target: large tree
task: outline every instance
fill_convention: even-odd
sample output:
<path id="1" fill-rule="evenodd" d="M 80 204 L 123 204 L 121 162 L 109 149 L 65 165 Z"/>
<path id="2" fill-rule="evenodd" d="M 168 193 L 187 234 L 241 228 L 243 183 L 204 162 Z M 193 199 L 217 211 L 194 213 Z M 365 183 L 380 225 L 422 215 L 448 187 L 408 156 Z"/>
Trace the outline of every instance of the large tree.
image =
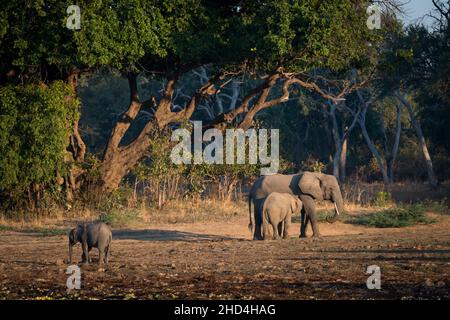
<path id="1" fill-rule="evenodd" d="M 235 77 L 245 75 L 254 79 L 255 86 L 246 93 L 241 103 L 234 108 L 227 108 L 207 125 L 222 129 L 230 125 L 245 129 L 251 127 L 256 114 L 262 110 L 281 104 L 289 99 L 291 90 L 295 86 L 313 92 L 320 98 L 337 101 L 354 88 L 354 83 L 346 82 L 341 91 L 333 95 L 321 86 L 328 87 L 327 81 L 316 75 L 320 69 L 341 70 L 364 63 L 369 51 L 376 47 L 379 34 L 370 32 L 365 26 L 367 16 L 363 7 L 344 1 L 242 1 L 237 4 L 220 5 L 202 2 L 202 13 L 186 21 L 191 24 L 186 30 L 176 30 L 171 36 L 173 46 L 167 49 L 167 56 L 160 58 L 150 55 L 144 56 L 136 65 L 144 71 L 167 79 L 163 95 L 143 102 L 139 100 L 136 82 L 136 73 L 128 73 L 130 92 L 130 105 L 113 130 L 104 154 L 101 171 L 103 186 L 107 189 L 113 189 L 117 187 L 121 179 L 144 155 L 149 146 L 149 133 L 155 129 L 160 130 L 172 124 L 190 119 L 202 99 L 215 94 L 225 86 L 230 85 Z M 172 108 L 174 91 L 182 74 L 206 64 L 215 71 L 186 101 L 185 107 L 176 111 Z M 126 145 L 119 145 L 139 111 L 145 108 L 152 108 L 154 117 L 144 127 L 136 139 Z"/>
<path id="2" fill-rule="evenodd" d="M 331 74 L 342 74 L 340 71 L 368 66 L 372 52 L 376 52 L 383 31 L 368 29 L 366 25 L 368 1 L 329 0 L 263 1 L 140 0 L 78 1 L 81 11 L 81 30 L 66 29 L 66 10 L 71 1 L 42 0 L 33 2 L 23 1 L 8 2 L 0 17 L 1 63 L 0 67 L 1 81 L 15 83 L 62 79 L 70 83 L 76 92 L 77 76 L 103 67 L 116 70 L 129 80 L 129 103 L 112 130 L 100 164 L 100 185 L 105 190 L 115 190 L 126 173 L 144 157 L 150 145 L 151 133 L 190 119 L 201 101 L 233 83 L 234 78 L 243 76 L 253 80 L 254 85 L 234 108 L 228 107 L 207 125 L 222 129 L 231 125 L 246 129 L 252 126 L 255 116 L 260 111 L 283 103 L 289 99 L 293 88 L 309 91 L 318 98 L 337 102 L 358 85 L 350 81 L 342 81 L 341 92 L 329 92 L 330 82 L 322 76 L 324 69 Z M 212 71 L 209 79 L 193 90 L 182 108 L 173 109 L 174 93 L 183 75 L 202 66 L 207 66 Z M 164 92 L 145 101 L 140 100 L 137 82 L 138 74 L 164 83 Z M 135 138 L 125 143 L 123 138 L 141 111 L 146 111 L 152 115 Z M 73 128 L 73 156 L 78 161 L 83 161 L 85 147 L 74 123 Z"/>
<path id="3" fill-rule="evenodd" d="M 449 34 L 448 27 L 450 15 L 450 1 L 433 1 L 435 9 L 432 15 L 435 20 L 433 25 L 429 28 L 421 24 L 409 26 L 400 32 L 387 38 L 386 49 L 383 53 L 380 66 L 380 76 L 379 87 L 384 91 L 395 95 L 399 101 L 405 108 L 418 138 L 419 144 L 425 160 L 429 182 L 433 186 L 437 186 L 437 179 L 434 172 L 433 163 L 426 137 L 422 128 L 422 121 L 432 126 L 431 134 L 441 133 L 440 135 L 444 144 L 450 140 L 445 129 L 448 125 L 448 112 L 445 110 L 449 104 L 449 79 L 448 75 L 449 69 Z"/>

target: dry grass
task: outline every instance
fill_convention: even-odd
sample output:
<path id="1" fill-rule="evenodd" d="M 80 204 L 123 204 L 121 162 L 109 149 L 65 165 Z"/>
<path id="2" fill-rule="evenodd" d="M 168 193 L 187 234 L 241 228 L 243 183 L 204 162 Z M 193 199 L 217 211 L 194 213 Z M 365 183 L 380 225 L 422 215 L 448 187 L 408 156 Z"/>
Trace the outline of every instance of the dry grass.
<path id="1" fill-rule="evenodd" d="M 155 224 L 163 224 L 168 223 L 172 224 L 177 223 L 190 223 L 206 221 L 226 221 L 248 215 L 248 207 L 246 202 L 242 201 L 222 201 L 215 199 L 201 199 L 203 200 L 180 201 L 172 201 L 168 203 L 160 209 L 152 208 L 146 209 L 142 211 L 141 216 L 144 222 Z"/>
<path id="2" fill-rule="evenodd" d="M 393 202 L 398 203 L 415 203 L 429 201 L 446 201 L 449 206 L 450 204 L 450 181 L 443 182 L 437 189 L 434 189 L 427 184 L 412 182 L 402 182 L 387 186 L 382 183 L 366 183 L 355 181 L 357 182 L 352 181 L 342 186 L 344 199 L 347 206 L 356 206 L 356 208 L 362 207 L 364 208 L 374 206 L 374 203 L 380 193 L 388 193 L 391 197 Z"/>
<path id="3" fill-rule="evenodd" d="M 70 210 L 72 211 L 62 210 L 52 211 L 52 215 L 22 216 L 11 218 L 0 215 L 0 229 L 7 230 L 32 232 L 34 231 L 41 234 L 54 233 L 63 233 L 71 226 L 75 225 L 79 221 L 92 221 L 98 219 L 99 213 L 98 211 L 86 209 L 87 210 Z"/>
<path id="4" fill-rule="evenodd" d="M 236 201 L 224 201 L 212 198 L 181 200 L 170 200 L 162 208 L 150 207 L 137 207 L 118 206 L 118 208 L 107 211 L 107 221 L 114 227 L 145 227 L 146 225 L 229 221 L 247 219 L 248 215 L 248 205 L 245 197 Z M 399 183 L 386 188 L 383 184 L 375 183 L 369 184 L 353 183 L 343 186 L 344 193 L 345 209 L 348 214 L 352 216 L 376 212 L 394 207 L 398 204 L 405 203 L 422 203 L 425 207 L 426 211 L 449 214 L 450 183 L 445 183 L 436 190 L 431 190 L 428 185 L 413 183 Z M 18 230 L 24 230 L 32 228 L 45 230 L 46 228 L 55 229 L 66 229 L 80 221 L 90 221 L 98 219 L 102 211 L 87 208 L 81 209 L 74 209 L 68 210 L 53 210 L 50 214 L 38 215 L 18 214 L 13 218 L 0 215 L 0 228 Z M 328 202 L 318 203 L 317 208 L 319 212 L 332 212 L 334 206 Z M 379 201 L 381 192 L 383 202 Z"/>
<path id="5" fill-rule="evenodd" d="M 203 199 L 186 201 L 174 200 L 166 203 L 163 207 L 159 209 L 155 207 L 145 208 L 131 208 L 113 209 L 106 213 L 106 221 L 114 227 L 142 227 L 148 225 L 204 222 L 209 221 L 213 222 L 228 221 L 241 218 L 248 215 L 248 208 L 246 202 L 222 201 L 215 199 Z M 24 218 L 21 217 L 12 219 L 0 215 L 0 228 L 12 230 L 45 229 L 66 229 L 70 226 L 74 225 L 79 221 L 90 221 L 97 220 L 102 212 L 98 210 L 87 209 L 67 211 L 61 210 L 50 215 Z"/>

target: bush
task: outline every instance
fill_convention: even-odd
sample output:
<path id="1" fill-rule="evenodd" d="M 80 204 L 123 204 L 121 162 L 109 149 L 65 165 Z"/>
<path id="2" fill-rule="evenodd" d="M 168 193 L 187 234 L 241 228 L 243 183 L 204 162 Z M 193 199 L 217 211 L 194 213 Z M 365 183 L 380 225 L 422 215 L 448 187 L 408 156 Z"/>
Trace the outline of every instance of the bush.
<path id="1" fill-rule="evenodd" d="M 62 175 L 67 171 L 64 159 L 72 124 L 78 116 L 78 109 L 79 103 L 68 85 L 58 81 L 49 85 L 7 86 L 0 88 L 0 204 L 8 208 L 20 206 L 23 201 L 30 201 L 30 195 L 41 191 L 43 186 L 54 184 L 57 172 Z"/>
<path id="2" fill-rule="evenodd" d="M 448 214 L 450 214 L 450 209 L 448 205 L 447 204 L 447 198 L 444 198 L 444 199 L 437 201 L 428 200 L 423 202 L 423 205 L 426 210 L 430 212 L 447 215 Z"/>
<path id="3" fill-rule="evenodd" d="M 104 196 L 98 201 L 95 207 L 98 210 L 105 212 L 109 212 L 122 210 L 128 208 L 128 204 L 129 200 L 132 196 L 133 190 L 126 186 L 122 186 L 112 192 L 108 195 Z"/>
<path id="4" fill-rule="evenodd" d="M 140 220 L 139 213 L 137 210 L 119 210 L 115 209 L 108 212 L 103 216 L 102 220 L 113 227 L 122 227 L 129 226 L 137 222 Z"/>
<path id="5" fill-rule="evenodd" d="M 425 214 L 425 209 L 423 205 L 402 205 L 404 206 L 399 206 L 360 216 L 353 219 L 352 223 L 379 228 L 396 228 L 410 226 L 418 224 L 427 224 L 434 223 L 435 219 L 428 218 Z"/>
<path id="6" fill-rule="evenodd" d="M 375 195 L 374 204 L 375 206 L 380 207 L 386 207 L 392 204 L 392 198 L 391 194 L 387 191 L 380 191 Z"/>

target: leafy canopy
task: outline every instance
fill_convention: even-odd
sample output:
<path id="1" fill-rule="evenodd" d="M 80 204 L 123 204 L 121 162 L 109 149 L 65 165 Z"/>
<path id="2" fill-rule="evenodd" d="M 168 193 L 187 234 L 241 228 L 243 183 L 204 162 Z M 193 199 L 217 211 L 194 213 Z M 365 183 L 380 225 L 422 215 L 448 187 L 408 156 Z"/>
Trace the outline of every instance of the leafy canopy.
<path id="1" fill-rule="evenodd" d="M 290 71 L 307 72 L 315 68 L 328 68 L 339 70 L 367 60 L 368 52 L 375 49 L 380 38 L 381 32 L 370 30 L 366 27 L 368 1 L 328 0 L 268 0 L 264 1 L 246 0 L 242 1 L 182 0 L 81 0 L 76 3 L 81 9 L 81 30 L 70 30 L 66 28 L 67 15 L 66 9 L 74 1 L 46 0 L 30 1 L 21 0 L 6 2 L 0 16 L 0 71 L 3 75 L 13 70 L 34 80 L 45 80 L 64 79 L 64 75 L 73 68 L 81 69 L 107 67 L 123 71 L 156 71 L 166 74 L 186 71 L 200 65 L 213 64 L 222 68 L 245 65 L 265 71 L 281 66 Z"/>
<path id="2" fill-rule="evenodd" d="M 56 171 L 64 173 L 64 161 L 65 149 L 68 144 L 71 123 L 78 117 L 79 102 L 74 97 L 70 88 L 64 83 L 57 81 L 47 87 L 43 85 L 13 86 L 7 86 L 0 88 L 0 155 L 0 191 L 13 188 L 21 190 L 25 190 L 31 183 L 38 184 L 48 184 L 55 178 Z"/>

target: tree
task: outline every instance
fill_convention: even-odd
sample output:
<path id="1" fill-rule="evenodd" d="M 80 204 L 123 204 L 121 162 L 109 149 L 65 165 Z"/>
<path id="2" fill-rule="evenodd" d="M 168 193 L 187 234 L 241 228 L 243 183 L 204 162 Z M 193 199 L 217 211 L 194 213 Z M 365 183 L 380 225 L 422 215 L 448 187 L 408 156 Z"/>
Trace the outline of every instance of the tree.
<path id="1" fill-rule="evenodd" d="M 0 152 L 2 156 L 0 160 L 0 195 L 2 207 L 10 208 L 15 207 L 25 199 L 30 208 L 36 207 L 43 194 L 45 185 L 55 184 L 57 177 L 64 174 L 68 168 L 64 161 L 67 154 L 65 150 L 70 137 L 70 124 L 78 120 L 78 100 L 66 98 L 73 95 L 70 87 L 62 82 L 55 82 L 48 86 L 44 85 L 8 86 L 0 88 Z"/>
<path id="2" fill-rule="evenodd" d="M 2 83 L 14 83 L 43 81 L 47 84 L 59 79 L 70 83 L 76 93 L 78 76 L 103 68 L 114 69 L 128 79 L 129 103 L 112 130 L 100 164 L 100 188 L 109 191 L 114 190 L 126 174 L 145 156 L 150 145 L 150 132 L 171 127 L 192 118 L 201 102 L 233 84 L 238 75 L 253 80 L 254 87 L 245 92 L 240 104 L 235 101 L 235 108 L 227 107 L 206 126 L 223 129 L 230 125 L 245 129 L 252 127 L 256 115 L 263 110 L 282 104 L 289 100 L 293 88 L 311 92 L 315 97 L 336 101 L 353 90 L 355 84 L 351 83 L 335 95 L 327 91 L 328 84 L 317 70 L 330 70 L 337 73 L 355 66 L 361 67 L 370 64 L 369 57 L 375 52 L 384 32 L 370 31 L 366 26 L 366 8 L 368 1 L 327 0 L 289 1 L 229 1 L 224 3 L 210 0 L 163 0 L 145 1 L 139 0 L 81 1 L 82 26 L 78 32 L 65 28 L 67 1 L 48 0 L 30 3 L 26 1 L 10 2 L 0 18 L 1 66 Z M 181 107 L 174 108 L 174 95 L 183 75 L 207 65 L 212 74 L 194 89 Z M 137 79 L 140 74 L 153 81 L 163 82 L 165 87 L 161 95 L 157 94 L 145 101 L 140 100 Z M 73 143 L 69 148 L 75 161 L 84 161 L 84 144 L 77 130 L 78 123 L 72 125 Z M 125 142 L 124 137 L 141 112 L 152 115 L 132 140 Z M 75 187 L 78 173 L 69 177 L 70 185 Z"/>
<path id="3" fill-rule="evenodd" d="M 426 104 L 434 100 L 431 96 L 436 95 L 435 86 L 443 86 L 448 92 L 448 76 L 442 76 L 442 69 L 448 69 L 448 61 L 444 62 L 446 54 L 448 54 L 448 42 L 445 35 L 447 32 L 441 33 L 441 31 L 430 32 L 424 26 L 416 25 L 408 28 L 403 32 L 390 38 L 387 47 L 388 49 L 384 52 L 380 70 L 385 76 L 385 82 L 380 86 L 386 88 L 395 94 L 401 104 L 406 107 L 411 122 L 416 132 L 419 142 L 426 164 L 429 183 L 433 186 L 437 186 L 437 180 L 434 172 L 432 160 L 426 140 L 418 118 L 419 112 L 414 112 L 412 106 L 406 96 L 414 96 L 419 101 L 423 102 L 421 109 L 426 111 Z M 445 101 L 445 97 L 441 102 Z"/>
<path id="4" fill-rule="evenodd" d="M 352 85 L 346 87 L 335 97 L 319 86 L 320 81 L 308 72 L 319 68 L 344 69 L 353 63 L 364 61 L 368 50 L 372 50 L 367 41 L 376 41 L 376 37 L 365 28 L 355 27 L 366 24 L 365 10 L 346 1 L 267 1 L 261 2 L 245 1 L 236 6 L 227 5 L 211 8 L 207 2 L 201 16 L 206 19 L 198 21 L 198 14 L 194 23 L 187 18 L 187 23 L 193 23 L 188 30 L 179 30 L 171 35 L 175 48 L 167 51 L 167 56 L 156 60 L 154 56 L 145 56 L 134 66 L 142 66 L 146 70 L 158 70 L 149 74 L 162 74 L 167 79 L 164 94 L 141 103 L 138 96 L 135 73 L 128 73 L 130 92 L 130 106 L 112 131 L 102 162 L 102 185 L 106 190 L 116 188 L 122 178 L 142 157 L 149 145 L 148 132 L 156 128 L 160 130 L 172 124 L 190 119 L 199 104 L 205 97 L 213 95 L 230 83 L 238 75 L 248 74 L 254 78 L 257 85 L 249 91 L 234 109 L 229 108 L 210 122 L 208 126 L 223 129 L 232 124 L 245 130 L 251 126 L 257 113 L 265 109 L 281 104 L 289 99 L 291 87 L 296 86 L 313 92 L 318 96 L 335 101 L 353 89 Z M 194 92 L 183 108 L 176 111 L 172 110 L 173 98 L 180 75 L 204 65 L 213 65 L 215 73 Z M 154 108 L 154 118 L 147 123 L 134 141 L 127 145 L 119 146 L 122 138 L 140 111 L 149 108 Z M 190 40 L 186 55 L 180 55 L 180 48 L 186 49 L 186 35 Z M 212 41 L 205 42 L 205 38 L 220 39 L 217 43 Z M 197 34 L 195 38 L 190 37 L 190 32 Z M 216 52 L 222 52 L 219 58 Z"/>

